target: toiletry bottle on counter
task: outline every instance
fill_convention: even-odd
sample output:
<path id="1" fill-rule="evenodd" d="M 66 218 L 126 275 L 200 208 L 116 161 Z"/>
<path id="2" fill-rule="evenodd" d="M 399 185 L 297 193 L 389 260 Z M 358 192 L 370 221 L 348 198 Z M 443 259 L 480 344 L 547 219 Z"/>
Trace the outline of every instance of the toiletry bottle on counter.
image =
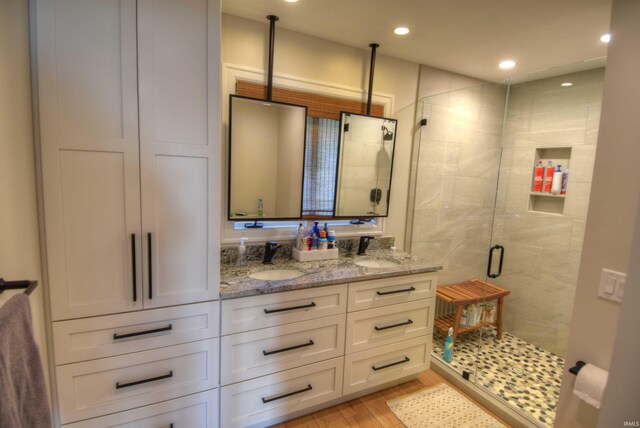
<path id="1" fill-rule="evenodd" d="M 337 248 L 336 235 L 335 231 L 331 230 L 328 233 L 327 240 L 328 238 L 328 249 L 330 249 Z"/>
<path id="2" fill-rule="evenodd" d="M 544 176 L 545 168 L 542 163 L 540 160 L 535 168 L 534 173 L 533 192 L 542 192 L 543 188 Z"/>
<path id="3" fill-rule="evenodd" d="M 298 250 L 303 250 L 304 248 L 304 228 L 302 224 L 303 223 L 300 223 L 297 229 L 296 242 L 295 248 Z"/>
<path id="4" fill-rule="evenodd" d="M 554 172 L 554 168 L 551 161 L 549 161 L 546 168 L 545 167 L 544 188 L 544 192 L 546 193 L 550 193 L 551 191 Z"/>
<path id="5" fill-rule="evenodd" d="M 237 265 L 238 266 L 240 267 L 245 265 L 246 263 L 245 256 L 246 250 L 245 241 L 249 238 L 240 238 L 240 243 L 237 250 L 238 250 L 238 254 Z"/>
<path id="6" fill-rule="evenodd" d="M 569 173 L 569 170 L 570 169 L 566 168 L 563 174 L 561 190 L 561 194 L 564 195 L 566 194 L 567 188 L 568 177 Z"/>
<path id="7" fill-rule="evenodd" d="M 551 191 L 552 194 L 556 195 L 560 194 L 562 187 L 563 175 L 561 165 L 558 165 L 553 175 Z"/>
<path id="8" fill-rule="evenodd" d="M 262 217 L 264 213 L 263 206 L 263 201 L 260 197 L 258 200 L 258 213 L 257 213 L 259 217 Z"/>
<path id="9" fill-rule="evenodd" d="M 443 358 L 445 362 L 451 362 L 453 358 L 453 329 L 451 326 L 448 331 L 448 335 L 445 341 L 443 348 Z"/>
<path id="10" fill-rule="evenodd" d="M 320 233 L 320 237 L 318 240 L 318 249 L 321 250 L 327 250 L 328 248 L 328 241 L 326 236 L 327 236 L 326 232 L 323 230 L 321 230 Z"/>

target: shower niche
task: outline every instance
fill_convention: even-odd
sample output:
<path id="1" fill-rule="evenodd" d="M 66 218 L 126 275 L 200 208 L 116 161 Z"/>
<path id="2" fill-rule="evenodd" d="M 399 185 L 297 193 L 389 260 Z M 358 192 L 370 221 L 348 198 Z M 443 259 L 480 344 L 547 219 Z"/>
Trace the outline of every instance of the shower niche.
<path id="1" fill-rule="evenodd" d="M 547 166 L 550 162 L 554 169 L 560 164 L 563 172 L 567 171 L 567 181 L 570 179 L 570 171 L 571 147 L 547 147 L 545 148 L 536 148 L 534 158 L 532 169 L 533 171 L 530 188 L 529 205 L 528 210 L 531 212 L 537 212 L 550 214 L 563 215 L 564 211 L 565 202 L 567 194 L 554 194 L 547 192 L 537 192 L 533 191 L 534 187 L 535 170 L 537 165 L 541 161 L 543 166 Z M 570 190 L 567 182 L 566 193 L 569 193 Z"/>

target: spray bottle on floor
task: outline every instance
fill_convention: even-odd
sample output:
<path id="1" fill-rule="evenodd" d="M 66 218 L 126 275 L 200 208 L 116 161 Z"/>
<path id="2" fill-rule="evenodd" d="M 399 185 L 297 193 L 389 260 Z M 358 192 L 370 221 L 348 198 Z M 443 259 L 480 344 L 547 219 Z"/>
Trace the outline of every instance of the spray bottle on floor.
<path id="1" fill-rule="evenodd" d="M 445 341 L 443 348 L 443 358 L 445 362 L 451 362 L 453 358 L 453 329 L 451 326 L 448 331 L 448 335 Z"/>

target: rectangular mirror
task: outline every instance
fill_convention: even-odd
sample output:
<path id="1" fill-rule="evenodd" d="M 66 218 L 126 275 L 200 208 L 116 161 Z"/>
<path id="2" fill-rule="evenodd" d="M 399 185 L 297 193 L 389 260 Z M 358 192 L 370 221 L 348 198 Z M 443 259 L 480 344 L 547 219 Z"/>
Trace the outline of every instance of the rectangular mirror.
<path id="1" fill-rule="evenodd" d="M 302 195 L 307 108 L 303 106 L 231 95 L 230 100 L 229 135 L 229 159 L 228 220 L 272 220 L 297 219 L 301 217 L 302 207 Z"/>
<path id="2" fill-rule="evenodd" d="M 397 120 L 350 113 L 341 112 L 338 169 L 335 197 L 335 206 L 334 213 L 335 217 L 359 218 L 386 217 L 388 212 Z"/>

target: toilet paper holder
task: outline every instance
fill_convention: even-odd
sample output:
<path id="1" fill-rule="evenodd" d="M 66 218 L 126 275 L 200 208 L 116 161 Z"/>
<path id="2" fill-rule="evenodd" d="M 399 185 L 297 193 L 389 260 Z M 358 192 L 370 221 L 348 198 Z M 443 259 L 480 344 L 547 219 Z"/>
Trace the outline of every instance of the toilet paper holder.
<path id="1" fill-rule="evenodd" d="M 571 368 L 570 367 L 569 372 L 577 376 L 579 372 L 586 364 L 584 361 L 578 360 L 575 365 Z"/>

